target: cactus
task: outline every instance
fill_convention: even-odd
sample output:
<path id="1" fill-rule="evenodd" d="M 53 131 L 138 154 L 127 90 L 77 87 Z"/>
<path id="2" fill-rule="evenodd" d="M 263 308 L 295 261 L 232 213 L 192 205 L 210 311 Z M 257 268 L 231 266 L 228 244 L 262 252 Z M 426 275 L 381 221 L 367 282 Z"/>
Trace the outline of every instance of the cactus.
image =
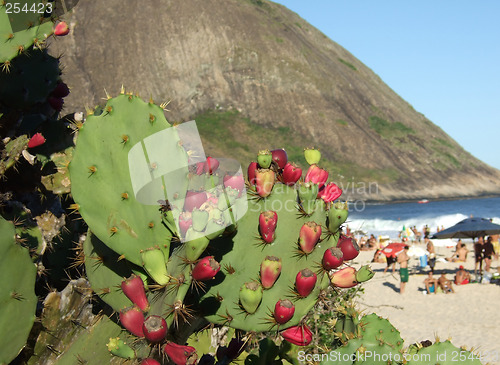
<path id="1" fill-rule="evenodd" d="M 0 167 L 0 176 L 4 175 L 7 170 L 15 165 L 19 160 L 28 143 L 28 139 L 26 135 L 22 135 L 8 142 L 5 147 L 1 152 Z"/>
<path id="2" fill-rule="evenodd" d="M 474 351 L 469 351 L 464 348 L 458 348 L 455 346 L 448 340 L 440 342 L 438 339 L 433 345 L 425 347 L 417 346 L 418 350 L 409 357 L 408 365 L 449 365 L 459 363 L 465 365 L 481 365 L 480 356 L 472 352 Z"/>
<path id="3" fill-rule="evenodd" d="M 36 272 L 36 268 L 31 259 L 27 249 L 16 243 L 14 225 L 0 217 L 0 277 L 4 278 L 0 286 L 0 306 L 2 310 L 0 318 L 0 331 L 6 335 L 0 336 L 0 364 L 7 364 L 16 357 L 25 344 L 36 317 L 35 312 L 37 301 L 34 291 Z"/>

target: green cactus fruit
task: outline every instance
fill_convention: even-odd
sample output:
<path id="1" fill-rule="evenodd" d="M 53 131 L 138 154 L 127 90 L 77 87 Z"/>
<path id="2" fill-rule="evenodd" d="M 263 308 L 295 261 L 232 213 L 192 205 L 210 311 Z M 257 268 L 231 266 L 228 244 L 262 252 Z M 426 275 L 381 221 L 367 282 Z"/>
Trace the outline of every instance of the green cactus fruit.
<path id="1" fill-rule="evenodd" d="M 346 203 L 336 202 L 330 209 L 328 212 L 328 228 L 330 232 L 335 233 L 339 230 L 341 225 L 345 222 L 348 216 L 348 204 Z"/>
<path id="2" fill-rule="evenodd" d="M 108 351 L 115 356 L 117 356 L 126 359 L 135 359 L 136 355 L 134 350 L 124 341 L 122 340 L 118 337 L 114 338 L 110 338 L 108 343 L 107 344 Z"/>
<path id="3" fill-rule="evenodd" d="M 143 261 L 143 266 L 148 275 L 157 283 L 162 286 L 166 285 L 169 281 L 169 277 L 166 266 L 164 253 L 161 249 L 157 248 L 150 248 L 152 249 L 147 249 L 141 252 L 141 256 Z"/>
<path id="4" fill-rule="evenodd" d="M 0 330 L 4 335 L 0 336 L 0 364 L 7 364 L 11 362 L 25 345 L 36 317 L 35 314 L 37 299 L 34 291 L 36 275 L 36 267 L 32 262 L 28 250 L 15 242 L 15 229 L 13 224 L 0 217 L 0 277 L 9 279 L 1 281 L 0 288 L 0 306 L 1 310 L 0 321 Z"/>
<path id="5" fill-rule="evenodd" d="M 184 243 L 186 252 L 186 259 L 191 262 L 193 262 L 198 259 L 205 250 L 210 242 L 209 238 L 198 233 L 193 230 L 193 233 L 190 233 L 191 229 L 187 232 L 186 238 L 188 241 Z"/>
<path id="6" fill-rule="evenodd" d="M 262 300 L 263 292 L 263 287 L 259 283 L 255 282 L 247 282 L 241 286 L 239 296 L 240 303 L 246 312 L 250 314 L 255 313 L 260 304 Z"/>
<path id="7" fill-rule="evenodd" d="M 311 215 L 316 208 L 318 202 L 317 202 L 316 198 L 318 194 L 319 188 L 318 184 L 310 183 L 303 183 L 299 184 L 298 191 L 299 198 L 301 206 L 306 215 Z"/>
<path id="8" fill-rule="evenodd" d="M 157 185 L 162 181 L 155 176 L 161 166 L 155 156 L 162 151 L 155 151 L 147 155 L 153 160 L 140 162 L 145 158 L 144 151 L 139 149 L 144 143 L 144 148 L 165 148 L 163 156 L 176 155 L 179 163 L 187 162 L 187 156 L 183 148 L 174 142 L 172 146 L 154 142 L 160 132 L 160 137 L 171 129 L 164 116 L 162 108 L 151 103 L 147 103 L 138 97 L 122 93 L 117 97 L 108 99 L 101 115 L 89 115 L 79 131 L 72 161 L 69 165 L 71 184 L 71 192 L 79 212 L 94 234 L 110 248 L 134 264 L 141 266 L 143 261 L 140 252 L 158 246 L 167 254 L 172 234 L 163 224 L 163 216 L 158 205 L 147 205 L 137 200 L 133 190 L 151 181 L 151 185 L 136 192 L 146 194 L 162 187 Z M 143 182 L 131 181 L 133 179 L 144 178 Z M 128 153 L 135 147 L 130 159 Z M 138 195 L 141 200 L 143 195 Z"/>
<path id="9" fill-rule="evenodd" d="M 304 156 L 306 160 L 306 161 L 309 165 L 318 164 L 321 158 L 321 152 L 313 147 L 311 148 L 306 148 L 304 151 Z"/>
<path id="10" fill-rule="evenodd" d="M 0 66 L 0 102 L 12 108 L 21 109 L 28 109 L 33 107 L 39 103 L 43 103 L 48 99 L 51 92 L 56 86 L 60 77 L 59 60 L 49 55 L 46 50 L 30 49 L 29 52 L 24 53 L 16 57 L 10 61 L 10 72 L 1 72 Z"/>
<path id="11" fill-rule="evenodd" d="M 271 167 L 272 159 L 272 155 L 270 151 L 268 150 L 263 150 L 258 152 L 257 161 L 260 167 L 264 169 L 269 169 L 270 165 Z"/>
<path id="12" fill-rule="evenodd" d="M 209 218 L 209 214 L 206 210 L 193 209 L 192 214 L 192 227 L 195 231 L 199 232 L 203 232 L 205 229 L 207 225 Z"/>
<path id="13" fill-rule="evenodd" d="M 356 273 L 356 281 L 360 283 L 363 282 L 370 280 L 375 274 L 369 265 L 363 265 Z"/>
<path id="14" fill-rule="evenodd" d="M 53 32 L 53 23 L 50 18 L 45 18 L 40 16 L 45 12 L 46 6 L 52 7 L 53 3 L 44 6 L 41 2 L 33 0 L 27 0 L 22 2 L 18 13 L 14 13 L 15 9 L 10 8 L 11 14 L 7 13 L 6 9 L 7 2 L 0 6 L 0 22 L 0 55 L 0 71 L 9 71 L 10 60 L 32 47 L 37 48 L 42 47 L 43 43 Z"/>

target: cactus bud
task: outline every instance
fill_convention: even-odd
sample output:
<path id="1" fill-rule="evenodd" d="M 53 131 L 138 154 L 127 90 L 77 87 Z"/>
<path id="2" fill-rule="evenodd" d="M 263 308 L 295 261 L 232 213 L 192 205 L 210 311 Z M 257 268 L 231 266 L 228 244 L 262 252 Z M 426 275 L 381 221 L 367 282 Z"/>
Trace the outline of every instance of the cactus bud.
<path id="1" fill-rule="evenodd" d="M 259 229 L 262 239 L 267 243 L 272 243 L 275 239 L 275 233 L 277 222 L 278 217 L 276 211 L 266 211 L 260 213 L 259 218 Z"/>
<path id="2" fill-rule="evenodd" d="M 351 267 L 347 267 L 331 274 L 330 275 L 330 279 L 332 286 L 336 287 L 345 288 L 349 288 L 353 287 L 359 283 L 356 279 L 356 272 L 355 268 Z"/>
<path id="3" fill-rule="evenodd" d="M 287 329 L 281 332 L 281 336 L 287 341 L 298 346 L 307 346 L 312 340 L 312 333 L 308 327 L 309 326 L 305 325 L 299 326 L 294 326 Z"/>
<path id="4" fill-rule="evenodd" d="M 258 168 L 258 166 L 257 162 L 251 162 L 249 165 L 247 173 L 248 177 L 248 180 L 251 185 L 255 185 L 256 181 L 256 172 Z"/>
<path id="5" fill-rule="evenodd" d="M 144 321 L 144 315 L 142 311 L 136 306 L 132 306 L 134 307 L 129 307 L 121 310 L 119 314 L 120 322 L 127 330 L 133 334 L 138 337 L 144 337 L 143 327 Z"/>
<path id="6" fill-rule="evenodd" d="M 341 235 L 338 241 L 337 246 L 339 248 L 340 248 L 343 254 L 343 258 L 345 261 L 354 259 L 355 258 L 359 255 L 359 251 L 360 249 L 355 239 L 351 237 L 348 237 L 344 235 Z"/>
<path id="7" fill-rule="evenodd" d="M 329 231 L 334 233 L 338 231 L 340 227 L 346 220 L 348 216 L 348 207 L 347 203 L 338 202 L 333 205 L 328 212 L 328 227 Z"/>
<path id="8" fill-rule="evenodd" d="M 183 346 L 172 342 L 168 342 L 163 348 L 163 350 L 167 355 L 172 362 L 177 365 L 192 365 L 196 364 L 197 360 L 197 354 L 195 348 L 190 346 Z"/>
<path id="9" fill-rule="evenodd" d="M 304 179 L 306 183 L 309 182 L 316 184 L 320 187 L 322 187 L 326 182 L 328 178 L 328 173 L 327 171 L 322 169 L 316 165 L 315 164 L 310 166 L 306 174 L 305 179 Z"/>
<path id="10" fill-rule="evenodd" d="M 286 151 L 283 149 L 277 149 L 271 151 L 273 161 L 277 164 L 280 170 L 284 169 L 288 161 L 288 157 Z"/>
<path id="11" fill-rule="evenodd" d="M 151 315 L 146 318 L 143 324 L 143 329 L 144 337 L 149 341 L 154 343 L 162 341 L 165 337 L 168 329 L 165 319 L 159 316 L 155 315 Z"/>
<path id="12" fill-rule="evenodd" d="M 121 284 L 121 288 L 124 294 L 136 305 L 143 311 L 149 311 L 149 303 L 145 293 L 144 283 L 140 277 L 136 275 L 132 275 L 132 276 L 125 280 Z"/>
<path id="13" fill-rule="evenodd" d="M 220 268 L 220 264 L 215 260 L 213 256 L 206 256 L 199 261 L 194 267 L 192 271 L 192 276 L 194 280 L 203 281 L 211 279 L 219 272 Z"/>
<path id="14" fill-rule="evenodd" d="M 136 356 L 134 350 L 124 342 L 124 341 L 117 337 L 118 338 L 110 338 L 108 343 L 107 344 L 108 352 L 109 350 L 112 355 L 117 356 L 126 359 L 135 359 Z"/>
<path id="15" fill-rule="evenodd" d="M 317 275 L 307 268 L 302 270 L 297 274 L 296 279 L 295 285 L 297 293 L 302 297 L 307 297 L 311 293 L 314 288 L 316 284 L 317 279 Z"/>
<path id="16" fill-rule="evenodd" d="M 291 186 L 295 184 L 298 181 L 302 174 L 302 169 L 296 166 L 295 164 L 291 163 L 287 163 L 284 168 L 282 176 L 283 182 L 285 184 Z"/>
<path id="17" fill-rule="evenodd" d="M 256 172 L 256 190 L 259 196 L 264 197 L 264 198 L 270 195 L 275 181 L 275 175 L 274 171 L 267 169 L 257 169 Z"/>
<path id="18" fill-rule="evenodd" d="M 321 152 L 313 147 L 314 148 L 306 148 L 304 151 L 304 156 L 306 160 L 306 162 L 310 165 L 318 164 L 321 158 Z"/>
<path id="19" fill-rule="evenodd" d="M 314 222 L 311 221 L 304 224 L 301 228 L 299 235 L 299 244 L 300 248 L 304 253 L 308 254 L 312 252 L 319 241 L 321 236 L 322 230 L 321 226 Z"/>
<path id="20" fill-rule="evenodd" d="M 272 160 L 272 155 L 270 151 L 268 150 L 261 150 L 263 151 L 259 151 L 257 158 L 258 165 L 263 169 L 269 169 L 273 159 Z"/>
<path id="21" fill-rule="evenodd" d="M 287 322 L 293 317 L 295 309 L 295 307 L 291 301 L 287 299 L 283 300 L 279 300 L 276 304 L 275 306 L 274 317 L 277 323 L 282 324 L 286 323 Z"/>
<path id="22" fill-rule="evenodd" d="M 333 247 L 326 250 L 325 250 L 322 261 L 323 268 L 326 270 L 330 270 L 335 269 L 342 265 L 344 261 L 343 256 L 343 254 L 340 248 L 333 248 Z"/>
<path id="23" fill-rule="evenodd" d="M 375 274 L 368 265 L 363 265 L 356 273 L 356 281 L 360 282 L 359 283 L 367 281 L 371 279 Z"/>
<path id="24" fill-rule="evenodd" d="M 259 283 L 255 282 L 249 282 L 244 284 L 243 284 L 240 290 L 239 296 L 240 302 L 245 311 L 251 314 L 255 312 L 260 304 L 263 294 L 263 288 Z"/>
<path id="25" fill-rule="evenodd" d="M 260 277 L 262 285 L 264 289 L 268 289 L 272 287 L 278 278 L 281 272 L 282 266 L 282 260 L 274 256 L 266 256 L 266 258 L 262 261 L 260 269 Z"/>

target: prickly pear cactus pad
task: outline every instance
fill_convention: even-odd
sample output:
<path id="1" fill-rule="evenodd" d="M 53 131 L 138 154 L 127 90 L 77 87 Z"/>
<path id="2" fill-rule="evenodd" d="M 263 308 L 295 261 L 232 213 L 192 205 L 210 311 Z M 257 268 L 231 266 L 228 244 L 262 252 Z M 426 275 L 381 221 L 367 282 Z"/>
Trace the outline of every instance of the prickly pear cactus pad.
<path id="1" fill-rule="evenodd" d="M 171 235 L 170 231 L 162 224 L 162 216 L 158 205 L 147 205 L 139 203 L 135 198 L 129 171 L 128 154 L 131 147 L 151 135 L 170 127 L 163 114 L 163 109 L 152 102 L 148 103 L 136 96 L 123 93 L 117 97 L 108 100 L 101 115 L 90 115 L 79 131 L 73 158 L 69 166 L 71 185 L 71 191 L 79 212 L 94 234 L 109 247 L 128 260 L 138 265 L 144 264 L 141 252 L 157 248 L 164 254 L 163 261 L 167 262 Z"/>
<path id="2" fill-rule="evenodd" d="M 309 216 L 302 215 L 297 208 L 297 189 L 278 183 L 273 189 L 272 194 L 265 199 L 249 199 L 247 214 L 237 223 L 237 231 L 234 236 L 214 242 L 214 254 L 222 268 L 220 273 L 202 299 L 200 306 L 206 313 L 206 318 L 212 322 L 226 325 L 248 331 L 261 331 L 283 329 L 297 324 L 316 303 L 321 291 L 330 284 L 326 272 L 322 267 L 322 259 L 326 249 L 337 245 L 338 235 L 324 234 L 321 241 L 317 243 L 311 253 L 306 255 L 300 250 L 298 242 L 303 225 L 312 221 L 322 226 L 326 225 L 325 204 L 318 204 L 316 210 Z M 295 287 L 297 274 L 303 269 L 308 269 L 317 274 L 317 281 L 311 293 L 304 297 L 297 294 Z M 258 226 L 261 213 L 269 211 L 276 212 L 277 220 L 273 241 L 268 243 L 261 237 L 261 233 L 265 228 Z M 273 316 L 277 301 L 290 299 L 295 307 L 294 316 L 287 322 L 278 326 Z M 281 271 L 269 288 L 263 290 L 262 283 L 268 281 L 267 277 L 271 275 L 280 259 Z M 248 286 L 258 286 L 257 290 L 248 290 Z M 266 266 L 270 267 L 270 273 L 266 271 Z"/>
<path id="3" fill-rule="evenodd" d="M 0 364 L 7 364 L 15 358 L 24 346 L 34 322 L 37 298 L 34 292 L 36 273 L 36 268 L 31 259 L 28 250 L 15 242 L 14 225 L 0 217 L 0 306 L 1 310 L 0 319 L 0 330 L 2 334 L 0 338 Z"/>
<path id="4" fill-rule="evenodd" d="M 448 340 L 442 342 L 437 341 L 430 346 L 420 348 L 416 354 L 412 354 L 409 358 L 408 365 L 450 365 L 459 363 L 465 365 L 481 365 L 480 355 L 474 353 L 463 348 L 459 348 L 455 346 Z"/>

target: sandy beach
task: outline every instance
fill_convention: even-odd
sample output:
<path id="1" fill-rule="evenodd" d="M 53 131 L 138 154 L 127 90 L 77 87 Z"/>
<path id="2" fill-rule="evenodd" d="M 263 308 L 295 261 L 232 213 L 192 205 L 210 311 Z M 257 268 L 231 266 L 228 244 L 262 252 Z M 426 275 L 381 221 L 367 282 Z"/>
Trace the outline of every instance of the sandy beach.
<path id="1" fill-rule="evenodd" d="M 403 295 L 399 293 L 400 278 L 397 265 L 395 274 L 390 268 L 384 275 L 385 263 L 370 263 L 376 274 L 371 280 L 363 284 L 364 293 L 356 300 L 360 309 L 364 310 L 366 314 L 373 312 L 389 320 L 401 333 L 405 346 L 428 339 L 433 341 L 437 337 L 442 340 L 450 339 L 455 346 L 464 346 L 468 349 L 473 348 L 485 357 L 484 365 L 487 359 L 490 364 L 500 365 L 500 340 L 498 336 L 500 325 L 500 285 L 473 283 L 461 286 L 454 286 L 455 293 L 424 294 L 425 287 L 423 282 L 429 271 L 429 267 L 421 268 L 419 258 L 411 258 L 409 262 L 410 278 Z M 470 251 L 466 262 L 443 262 L 445 257 L 451 257 L 454 248 L 440 247 L 437 250 L 437 260 L 434 277 L 438 278 L 443 270 L 448 278 L 453 280 L 454 274 L 461 264 L 472 274 L 474 267 L 474 254 Z M 371 262 L 375 251 L 362 251 L 355 261 L 355 268 Z M 499 260 L 493 260 L 491 272 L 496 272 L 500 266 Z M 467 244 L 467 249 L 472 250 L 472 244 Z"/>

